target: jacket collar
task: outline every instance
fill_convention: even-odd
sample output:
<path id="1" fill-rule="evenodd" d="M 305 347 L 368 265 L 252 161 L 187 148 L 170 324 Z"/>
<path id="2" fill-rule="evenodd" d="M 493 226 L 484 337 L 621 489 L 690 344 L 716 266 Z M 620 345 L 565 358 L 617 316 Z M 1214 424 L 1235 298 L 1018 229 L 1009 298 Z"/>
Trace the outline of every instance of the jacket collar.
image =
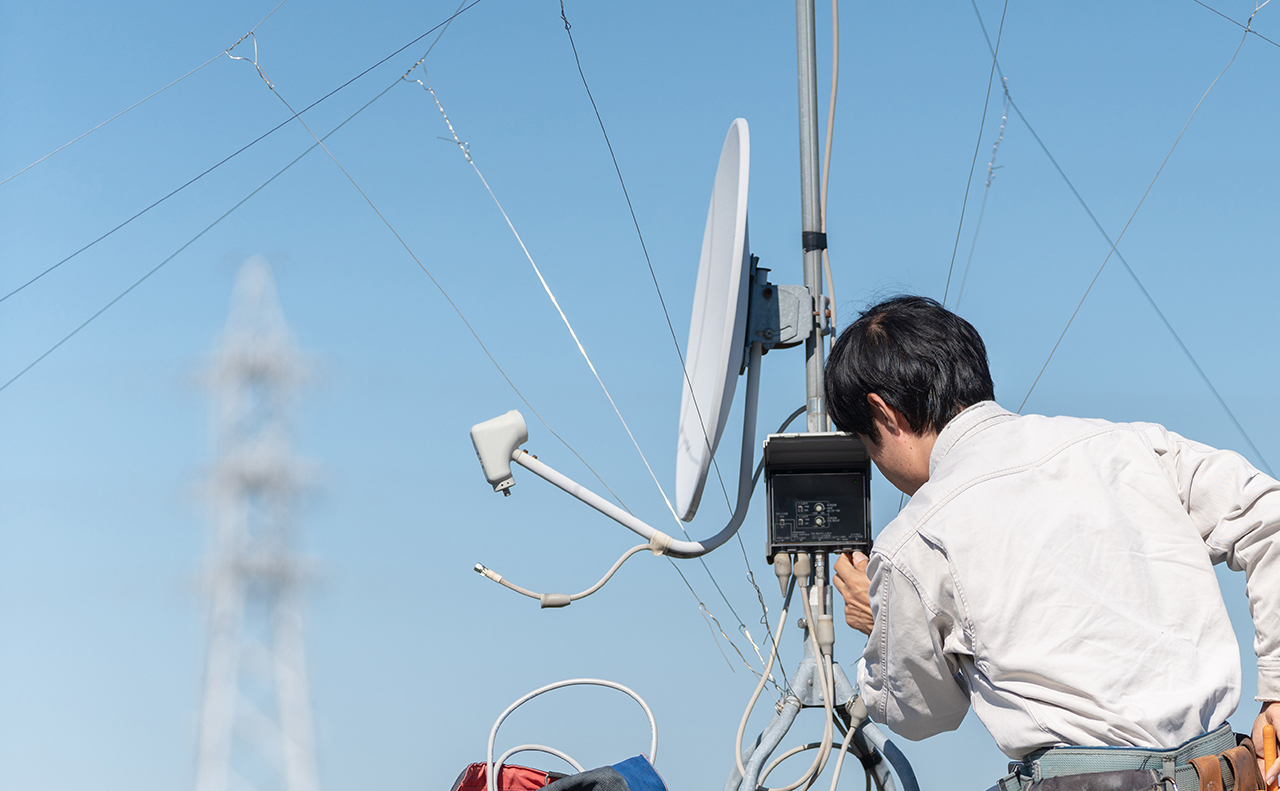
<path id="1" fill-rule="evenodd" d="M 938 436 L 930 455 L 929 472 L 931 478 L 944 457 L 958 444 L 967 438 L 998 423 L 1018 418 L 1018 414 L 1006 410 L 993 401 L 982 401 L 968 407 L 949 421 Z"/>

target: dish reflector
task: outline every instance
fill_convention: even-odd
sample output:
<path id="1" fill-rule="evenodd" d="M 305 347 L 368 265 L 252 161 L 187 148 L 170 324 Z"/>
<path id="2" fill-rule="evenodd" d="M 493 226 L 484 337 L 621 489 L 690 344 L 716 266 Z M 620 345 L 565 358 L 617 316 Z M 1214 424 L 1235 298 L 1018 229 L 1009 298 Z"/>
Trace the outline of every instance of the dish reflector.
<path id="1" fill-rule="evenodd" d="M 685 360 L 686 371 L 680 414 L 676 470 L 676 509 L 682 520 L 688 521 L 695 517 L 710 466 L 728 416 L 744 353 L 749 285 L 750 252 L 747 225 L 747 205 L 749 174 L 749 132 L 747 122 L 740 117 L 731 124 L 720 157 L 705 228 Z"/>

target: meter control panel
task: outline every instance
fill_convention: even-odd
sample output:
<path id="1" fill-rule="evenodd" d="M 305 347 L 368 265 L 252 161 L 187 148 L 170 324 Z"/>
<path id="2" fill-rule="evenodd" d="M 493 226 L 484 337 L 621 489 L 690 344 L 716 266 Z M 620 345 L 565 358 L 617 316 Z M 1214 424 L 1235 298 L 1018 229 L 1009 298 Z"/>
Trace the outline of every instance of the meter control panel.
<path id="1" fill-rule="evenodd" d="M 833 432 L 771 435 L 766 441 L 764 451 L 768 515 L 769 519 L 766 558 L 771 564 L 777 552 L 816 551 L 839 553 L 858 550 L 869 553 L 871 547 L 870 500 L 871 461 L 865 447 L 854 435 Z"/>

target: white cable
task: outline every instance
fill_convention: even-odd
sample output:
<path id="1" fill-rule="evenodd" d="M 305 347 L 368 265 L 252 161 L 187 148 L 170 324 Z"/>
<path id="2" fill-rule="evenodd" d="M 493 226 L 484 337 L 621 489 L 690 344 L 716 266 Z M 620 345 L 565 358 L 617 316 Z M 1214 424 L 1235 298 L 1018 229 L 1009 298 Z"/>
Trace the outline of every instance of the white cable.
<path id="1" fill-rule="evenodd" d="M 832 0 L 832 82 L 829 106 L 821 184 L 820 211 L 821 232 L 825 235 L 827 231 L 827 207 L 828 183 L 839 72 L 839 27 L 838 0 Z M 835 330 L 837 313 L 832 273 L 827 249 L 825 245 L 822 251 L 823 267 L 829 299 L 831 315 L 830 326 Z"/>
<path id="2" fill-rule="evenodd" d="M 478 563 L 474 567 L 475 571 L 513 591 L 531 598 L 538 599 L 543 602 L 543 606 L 563 606 L 569 603 L 586 597 L 596 592 L 612 577 L 625 561 L 639 552 L 651 549 L 651 544 L 645 543 L 631 548 L 620 557 L 598 582 L 583 591 L 572 595 L 556 594 L 542 594 L 526 589 L 507 580 L 497 573 Z M 563 604 L 549 604 L 549 602 L 563 601 Z"/>
<path id="3" fill-rule="evenodd" d="M 552 755 L 564 761 L 570 765 L 579 773 L 586 771 L 579 763 L 562 751 L 547 746 L 534 744 L 524 744 L 505 751 L 495 764 L 495 775 L 500 773 L 502 768 L 511 756 L 521 752 L 540 752 Z"/>
<path id="4" fill-rule="evenodd" d="M 495 764 L 493 760 L 494 744 L 499 727 L 508 716 L 523 704 L 547 692 L 569 686 L 586 685 L 601 686 L 617 690 L 630 696 L 641 706 L 649 720 L 652 736 L 650 752 L 648 758 L 651 764 L 656 763 L 657 732 L 655 718 L 648 704 L 637 694 L 625 686 L 608 680 L 585 678 L 576 678 L 553 683 L 539 688 L 525 695 L 510 705 L 498 718 L 493 725 L 489 736 L 486 757 L 486 780 L 489 791 L 497 791 L 495 769 Z"/>
<path id="5" fill-rule="evenodd" d="M 734 753 L 739 775 L 746 776 L 746 770 L 742 760 L 742 744 L 746 725 L 749 717 L 760 695 L 764 688 L 778 654 L 779 644 L 788 613 L 791 597 L 795 587 L 795 578 L 791 577 L 784 602 L 769 657 L 760 680 L 749 701 L 742 717 L 737 731 L 734 748 Z"/>
<path id="6" fill-rule="evenodd" d="M 807 789 L 817 778 L 823 770 L 833 742 L 833 720 L 834 714 L 833 701 L 834 691 L 828 683 L 828 679 L 832 678 L 832 674 L 826 673 L 823 655 L 818 646 L 815 634 L 815 624 L 809 599 L 809 586 L 801 585 L 802 600 L 812 649 L 826 714 L 826 721 L 819 753 L 810 767 L 796 782 L 770 791 L 794 791 L 802 788 Z"/>
<path id="7" fill-rule="evenodd" d="M 814 742 L 804 745 L 794 747 L 774 759 L 762 772 L 757 781 L 758 787 L 761 787 L 769 775 L 785 760 L 807 750 L 818 749 L 822 746 L 821 742 Z M 844 759 L 849 752 L 857 728 L 850 728 L 841 746 L 840 755 L 835 766 L 835 773 L 832 779 L 831 791 L 836 791 Z M 874 776 L 873 772 L 867 771 L 868 784 Z"/>
<path id="8" fill-rule="evenodd" d="M 763 785 L 768 776 L 782 764 L 786 760 L 800 753 L 821 748 L 822 742 L 812 742 L 810 743 L 796 746 L 789 749 L 772 760 L 762 771 L 757 781 L 757 789 L 764 789 Z M 774 791 L 772 788 L 767 791 Z"/>
<path id="9" fill-rule="evenodd" d="M 851 723 L 840 749 L 840 753 L 835 764 L 830 791 L 836 791 L 842 768 L 844 759 L 851 744 L 854 736 L 857 730 L 857 723 Z"/>

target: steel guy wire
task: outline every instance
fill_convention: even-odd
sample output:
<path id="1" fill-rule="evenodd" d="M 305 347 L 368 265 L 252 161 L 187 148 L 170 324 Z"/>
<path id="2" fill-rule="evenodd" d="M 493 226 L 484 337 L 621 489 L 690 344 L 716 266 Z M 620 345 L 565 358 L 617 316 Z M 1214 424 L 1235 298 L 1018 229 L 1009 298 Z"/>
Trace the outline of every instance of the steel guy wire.
<path id="1" fill-rule="evenodd" d="M 569 333 L 577 348 L 623 426 L 677 523 L 680 521 L 655 474 L 624 417 L 585 349 L 581 340 L 571 324 L 546 280 L 508 215 L 476 164 L 467 144 L 460 140 L 455 129 L 428 80 L 412 80 L 402 77 L 407 82 L 416 82 L 429 93 L 440 111 L 456 144 L 466 160 L 470 164 L 506 222 Z"/>
<path id="2" fill-rule="evenodd" d="M 365 200 L 440 292 L 471 333 L 473 337 L 500 374 L 516 394 L 553 436 L 568 448 L 617 499 L 621 500 L 578 452 L 552 428 L 521 392 L 499 364 L 455 302 L 372 201 L 364 191 L 324 144 L 323 140 L 328 138 L 333 132 L 328 133 L 324 138 L 318 137 L 278 91 L 256 61 L 256 48 L 253 64 L 259 75 L 270 90 L 285 106 L 316 141 L 300 158 L 317 146 L 324 150 L 329 157 Z M 471 4 L 464 7 L 460 5 L 459 10 L 441 25 L 439 34 L 418 63 L 422 63 L 451 23 L 460 13 L 481 1 L 475 0 Z M 399 78 L 356 112 L 358 113 L 395 87 L 403 78 Z"/>
<path id="3" fill-rule="evenodd" d="M 1020 413 L 1039 381 L 1078 313 L 1125 233 L 1143 204 L 1204 100 L 1220 79 L 1232 65 L 1248 36 L 1249 29 L 1247 24 L 1244 32 L 1228 63 L 1214 79 L 1197 103 L 1127 221 L 1088 286 L 1028 391 L 1017 411 Z M 1256 15 L 1271 0 L 1265 0 L 1261 4 L 1257 4 L 1249 19 L 1250 25 Z"/>
<path id="4" fill-rule="evenodd" d="M 998 137 L 992 148 L 992 155 L 988 165 L 988 172 L 984 190 L 983 199 L 975 227 L 971 244 L 956 301 L 953 308 L 958 311 L 963 295 L 976 245 L 985 213 L 992 181 L 994 180 L 994 170 L 999 169 L 994 163 L 1006 129 L 1010 99 L 1008 90 L 1007 79 L 1001 75 L 1003 94 L 1003 104 L 1001 122 Z"/>
<path id="5" fill-rule="evenodd" d="M 649 255 L 618 161 L 600 113 L 585 76 L 571 31 L 572 26 L 567 18 L 563 0 L 560 1 L 561 15 L 579 75 L 598 122 L 613 164 L 637 234 L 647 266 L 665 318 L 673 344 L 681 365 L 683 375 L 691 396 L 702 433 L 709 452 L 710 440 L 688 373 L 685 361 Z M 726 486 L 717 464 L 713 456 L 712 464 L 720 484 L 729 512 L 733 510 Z"/>
<path id="6" fill-rule="evenodd" d="M 462 141 L 425 74 L 423 80 L 411 79 L 407 74 L 401 78 L 407 82 L 416 83 L 431 95 L 445 122 L 455 143 L 482 183 L 512 232 L 579 351 L 623 426 L 677 524 L 688 538 L 688 533 L 679 519 L 656 475 L 612 396 L 586 351 L 584 346 L 513 223 L 475 162 L 467 143 Z M 704 558 L 699 558 L 713 584 L 740 625 L 745 631 L 745 626 L 707 565 Z M 759 654 L 759 650 L 747 632 L 747 638 Z"/>
<path id="7" fill-rule="evenodd" d="M 710 441 L 703 416 L 691 383 L 684 358 L 649 255 L 628 190 L 603 120 L 586 78 L 571 30 L 572 26 L 567 18 L 563 0 L 560 1 L 561 16 L 579 74 L 608 150 L 633 222 L 651 278 L 657 294 L 694 408 L 705 443 L 710 453 Z M 738 622 L 740 630 L 751 644 L 763 663 L 764 659 L 756 643 L 716 581 L 704 559 L 700 558 L 705 569 Z M 742 539 L 740 534 L 735 534 L 743 554 L 748 580 L 755 590 L 763 608 L 763 596 L 754 578 Z M 713 456 L 712 463 L 730 514 L 733 509 L 723 477 Z"/>
<path id="8" fill-rule="evenodd" d="M 1008 0 L 1005 0 L 995 46 L 992 53 L 992 63 L 989 75 L 986 95 L 979 132 L 975 144 L 975 148 L 968 177 L 952 255 L 948 270 L 947 280 L 942 302 L 944 306 L 947 298 L 959 242 L 963 226 L 968 197 L 972 182 L 972 178 L 981 144 L 989 102 L 991 88 L 997 65 L 997 57 L 1002 36 L 1003 26 L 1007 12 Z"/>
<path id="9" fill-rule="evenodd" d="M 360 194 L 449 303 L 471 333 L 486 355 L 516 394 L 546 428 L 580 460 L 605 487 L 621 502 L 599 475 L 547 422 L 522 394 L 494 357 L 460 309 L 403 238 L 396 230 L 324 143 L 322 138 L 318 137 L 279 92 L 264 71 L 258 64 L 255 49 L 255 57 L 252 63 L 261 78 L 268 88 L 286 107 L 315 141 L 315 146 L 319 146 L 330 158 L 352 185 Z M 424 55 L 417 63 L 422 63 L 443 34 L 452 20 L 465 9 L 460 5 L 459 10 L 443 24 L 440 33 Z M 374 99 L 379 98 L 405 78 L 400 77 Z M 480 1 L 474 0 L 468 8 Z"/>
<path id="10" fill-rule="evenodd" d="M 0 181 L 0 185 L 4 184 L 41 163 L 92 133 L 103 127 L 204 68 L 218 59 L 226 55 L 246 37 L 250 35 L 277 11 L 287 0 L 282 0 L 247 33 L 239 39 L 232 45 L 181 76 L 74 138 Z"/>
<path id="11" fill-rule="evenodd" d="M 1221 17 L 1250 33 L 1267 42 L 1275 46 L 1280 47 L 1280 43 L 1264 36 L 1245 25 L 1228 16 L 1199 0 L 1193 0 L 1194 2 Z"/>
<path id="12" fill-rule="evenodd" d="M 21 285 L 0 297 L 0 304 L 25 289 L 61 266 L 115 233 L 175 195 L 185 189 L 294 120 L 292 116 L 277 125 L 175 189 L 79 249 L 44 270 Z M 482 1 L 474 0 L 446 19 L 364 70 L 302 109 L 299 114 L 306 112 L 323 102 L 403 51 L 432 33 L 446 27 L 457 17 Z M 246 34 L 240 41 L 250 35 Z"/>
<path id="13" fill-rule="evenodd" d="M 1258 458 L 1267 472 L 1271 475 L 1271 468 L 1266 458 L 1259 449 L 1193 354 L 1136 273 L 1117 248 L 1115 255 L 1133 280 L 1150 306 L 1155 312 L 1235 427 Z M 1112 244 L 1112 240 L 1072 183 L 1018 107 L 1011 99 L 1010 104 L 1036 140 L 1089 216 L 1091 220 L 1108 244 Z"/>
<path id="14" fill-rule="evenodd" d="M 6 389 L 38 364 L 77 334 L 101 315 L 131 292 L 163 267 L 175 257 L 200 238 L 224 219 L 283 174 L 315 148 L 321 144 L 318 139 L 317 142 L 313 144 L 304 151 L 297 157 L 251 192 L 212 222 L 162 261 L 110 301 L 51 347 L 2 385 L 0 385 L 0 391 Z M 392 89 L 399 81 L 397 80 L 358 109 L 351 115 L 341 123 L 325 135 L 323 139 L 326 139 L 335 133 L 380 98 Z M 517 393 L 524 400 L 522 396 L 508 378 L 508 382 Z M 505 379 L 507 377 L 495 360 L 495 365 L 503 375 Z M 447 30 L 448 23 L 453 17 L 441 24 Z M 530 406 L 535 415 L 538 413 Z M 467 323 L 465 317 L 463 317 L 464 323 Z M 436 41 L 440 40 L 438 35 Z M 552 429 L 551 433 L 556 434 Z M 468 322 L 468 328 L 471 328 Z M 477 341 L 480 341 L 477 335 Z M 441 35 L 444 31 L 442 28 Z M 447 293 L 445 298 L 448 299 Z M 547 430 L 551 430 L 549 426 Z M 484 348 L 483 342 L 481 345 Z M 527 399 L 525 402 L 528 405 Z M 542 421 L 545 426 L 545 421 Z"/>
<path id="15" fill-rule="evenodd" d="M 1233 424 L 1262 463 L 1265 470 L 1270 474 L 1270 465 L 1193 354 L 1122 253 L 1116 248 L 1115 254 L 1142 294 L 1171 335 Z M 1112 239 L 1039 135 L 1008 92 L 1006 83 L 1006 93 L 1011 107 L 1025 126 L 1104 239 L 1109 245 L 1113 245 Z M 975 4 L 974 9 L 990 52 L 991 43 L 981 16 Z M 997 66 L 1003 80 L 1002 70 Z"/>
<path id="16" fill-rule="evenodd" d="M 215 226 L 283 174 L 304 157 L 371 105 L 387 93 L 400 82 L 399 78 L 385 88 L 266 181 L 255 189 L 118 295 L 11 378 L 0 386 L 0 392 L 7 388 L 140 285 Z M 555 431 L 523 394 L 496 360 L 458 307 L 428 271 L 428 276 L 453 308 L 499 373 L 515 393 L 549 432 L 568 449 L 615 498 L 622 502 L 596 471 L 560 434 Z M 447 30 L 448 20 L 443 25 Z"/>

